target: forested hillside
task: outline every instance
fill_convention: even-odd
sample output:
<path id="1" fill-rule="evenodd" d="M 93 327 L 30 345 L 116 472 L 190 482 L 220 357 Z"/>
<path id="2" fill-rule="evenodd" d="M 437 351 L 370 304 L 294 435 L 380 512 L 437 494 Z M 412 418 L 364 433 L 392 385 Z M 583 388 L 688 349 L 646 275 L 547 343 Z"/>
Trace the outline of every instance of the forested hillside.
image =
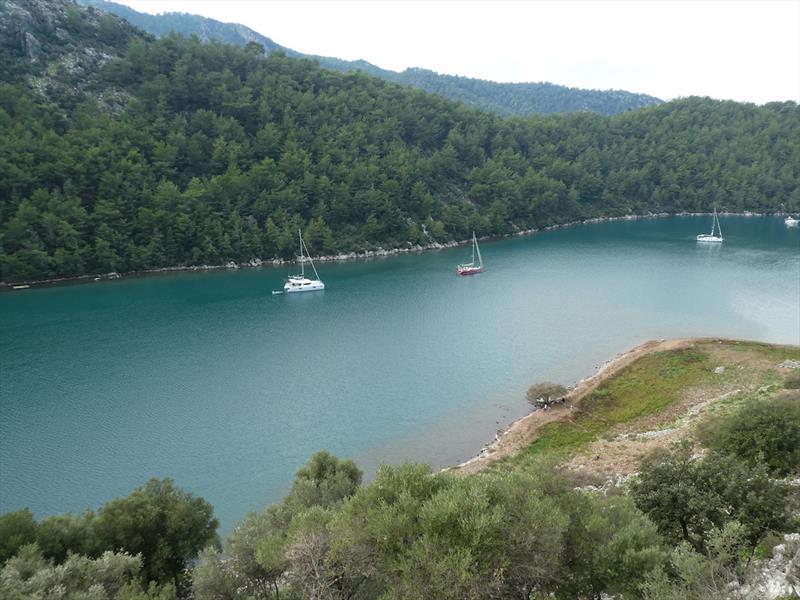
<path id="1" fill-rule="evenodd" d="M 195 35 L 204 41 L 216 41 L 241 45 L 251 42 L 261 43 L 267 53 L 282 49 L 287 55 L 313 59 L 326 68 L 342 72 L 360 71 L 389 81 L 406 85 L 484 110 L 506 116 L 587 111 L 610 115 L 661 103 L 660 99 L 647 95 L 618 90 L 592 90 L 573 88 L 546 82 L 526 83 L 501 83 L 465 77 L 440 74 L 423 68 L 410 68 L 400 72 L 383 69 L 363 60 L 351 61 L 331 57 L 307 55 L 279 45 L 272 40 L 240 24 L 225 23 L 196 15 L 181 13 L 146 14 L 135 11 L 126 6 L 104 0 L 79 0 L 81 4 L 92 6 L 121 17 L 150 33 L 160 36 L 175 32 L 187 37 Z"/>
<path id="2" fill-rule="evenodd" d="M 426 69 L 412 68 L 398 73 L 388 71 L 385 79 L 412 86 L 476 108 L 506 116 L 525 116 L 535 114 L 586 112 L 611 115 L 659 104 L 663 101 L 652 96 L 620 90 L 598 90 L 574 88 L 546 82 L 502 83 L 466 77 L 441 74 Z M 323 66 L 329 66 L 325 61 L 320 61 Z"/>
<path id="3" fill-rule="evenodd" d="M 155 40 L 117 19 L 62 2 L 3 3 L 0 30 L 3 63 L 0 101 L 0 280 L 10 282 L 94 273 L 294 256 L 297 227 L 302 227 L 313 254 L 466 239 L 471 232 L 496 235 L 591 217 L 669 211 L 800 209 L 800 108 L 792 102 L 763 106 L 691 98 L 613 117 L 587 114 L 504 119 L 361 74 L 338 74 L 276 52 L 265 59 L 259 46 L 238 47 L 170 36 Z M 17 35 L 27 27 L 34 37 Z"/>

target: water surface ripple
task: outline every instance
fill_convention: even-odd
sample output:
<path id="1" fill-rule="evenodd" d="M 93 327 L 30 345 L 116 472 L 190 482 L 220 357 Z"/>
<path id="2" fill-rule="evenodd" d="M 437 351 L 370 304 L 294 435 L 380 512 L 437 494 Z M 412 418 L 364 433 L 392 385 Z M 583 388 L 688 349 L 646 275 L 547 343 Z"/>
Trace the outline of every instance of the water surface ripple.
<path id="1" fill-rule="evenodd" d="M 481 245 L 487 271 L 477 276 L 459 279 L 453 268 L 469 256 L 469 248 L 351 263 L 319 265 L 327 290 L 301 296 L 271 296 L 291 268 L 173 274 L 0 294 L 0 513 L 28 505 L 38 516 L 99 506 L 153 477 L 173 477 L 179 485 L 212 501 L 225 532 L 246 513 L 282 497 L 297 467 L 321 448 L 355 459 L 369 474 L 380 462 L 423 461 L 437 467 L 469 459 L 501 427 L 525 413 L 524 389 L 542 378 L 571 384 L 608 358 L 648 339 L 690 336 L 718 336 L 800 344 L 800 231 L 773 217 L 721 217 L 726 240 L 722 247 L 697 244 L 693 236 L 709 228 L 707 217 L 673 218 L 588 225 Z"/>

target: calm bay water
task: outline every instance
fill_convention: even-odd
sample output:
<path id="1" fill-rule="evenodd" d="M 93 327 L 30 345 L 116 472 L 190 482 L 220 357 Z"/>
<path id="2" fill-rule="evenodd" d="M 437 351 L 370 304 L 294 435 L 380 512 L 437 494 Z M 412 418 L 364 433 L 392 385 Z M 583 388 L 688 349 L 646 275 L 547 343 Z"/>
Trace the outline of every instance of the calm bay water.
<path id="1" fill-rule="evenodd" d="M 722 247 L 697 245 L 693 237 L 711 226 L 705 216 L 588 225 L 481 245 L 487 272 L 471 278 L 458 278 L 453 267 L 468 257 L 469 248 L 353 263 L 318 265 L 327 291 L 305 295 L 271 296 L 291 268 L 174 274 L 0 294 L 0 513 L 28 505 L 38 516 L 97 507 L 154 477 L 173 477 L 180 486 L 209 499 L 227 532 L 240 517 L 282 497 L 298 467 L 318 448 L 355 459 L 369 475 L 381 462 L 421 461 L 439 467 L 469 459 L 502 427 L 527 412 L 523 394 L 529 384 L 545 379 L 570 384 L 588 375 L 603 361 L 648 339 L 711 335 L 800 345 L 800 230 L 771 217 L 721 217 L 726 240 Z"/>

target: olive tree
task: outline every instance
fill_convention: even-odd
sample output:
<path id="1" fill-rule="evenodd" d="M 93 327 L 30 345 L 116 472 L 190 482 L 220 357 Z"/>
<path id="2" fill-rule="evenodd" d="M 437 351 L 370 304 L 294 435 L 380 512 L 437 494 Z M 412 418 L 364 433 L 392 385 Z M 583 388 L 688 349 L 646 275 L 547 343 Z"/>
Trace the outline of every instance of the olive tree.
<path id="1" fill-rule="evenodd" d="M 213 509 L 207 501 L 182 490 L 169 479 L 159 480 L 151 479 L 146 485 L 136 489 L 128 496 L 110 501 L 99 510 L 92 526 L 102 547 L 120 549 L 133 554 L 141 554 L 143 562 L 143 575 L 147 581 L 179 583 L 188 562 L 196 557 L 202 549 L 217 540 L 216 531 L 219 522 L 213 517 Z"/>
<path id="2" fill-rule="evenodd" d="M 800 403 L 784 398 L 774 398 L 762 400 L 754 398 L 734 413 L 715 419 L 705 427 L 705 438 L 711 448 L 720 452 L 732 454 L 752 466 L 763 460 L 773 475 L 784 476 L 800 471 Z"/>
<path id="3" fill-rule="evenodd" d="M 43 556 L 37 545 L 24 546 L 16 556 L 8 560 L 0 573 L 0 596 L 6 600 L 19 600 L 35 598 L 59 598 L 65 600 L 85 600 L 117 598 L 121 600 L 175 600 L 175 591 L 171 585 L 160 586 L 153 584 L 143 589 L 140 584 L 142 561 L 141 556 L 107 551 L 95 559 L 71 553 L 62 564 L 57 564 Z"/>
<path id="4" fill-rule="evenodd" d="M 27 507 L 20 510 L 6 513 L 0 516 L 0 566 L 17 553 L 21 547 L 36 541 L 38 527 L 32 512 Z"/>
<path id="5" fill-rule="evenodd" d="M 526 398 L 531 405 L 538 406 L 547 405 L 560 398 L 564 397 L 567 393 L 567 389 L 562 385 L 550 382 L 542 382 L 530 386 L 526 394 Z"/>
<path id="6" fill-rule="evenodd" d="M 709 531 L 721 528 L 730 521 L 737 520 L 745 529 L 752 548 L 770 531 L 782 531 L 790 524 L 789 489 L 786 484 L 771 479 L 765 466 L 761 462 L 751 466 L 739 461 L 734 457 L 712 452 L 705 458 L 694 459 L 690 444 L 684 443 L 673 451 L 654 454 L 643 460 L 638 477 L 631 483 L 631 494 L 636 504 L 656 525 L 661 533 L 674 543 L 685 541 L 701 554 L 706 552 Z"/>

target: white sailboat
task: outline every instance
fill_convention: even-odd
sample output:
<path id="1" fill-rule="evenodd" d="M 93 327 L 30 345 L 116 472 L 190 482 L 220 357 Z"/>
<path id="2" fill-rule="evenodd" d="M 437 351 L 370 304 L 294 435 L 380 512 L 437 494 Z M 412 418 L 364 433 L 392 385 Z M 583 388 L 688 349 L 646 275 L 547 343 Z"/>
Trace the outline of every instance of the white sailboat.
<path id="1" fill-rule="evenodd" d="M 700 242 L 722 243 L 724 238 L 723 238 L 717 212 L 715 206 L 713 216 L 711 234 L 701 234 L 697 235 L 697 241 Z M 714 234 L 716 230 L 719 234 Z"/>
<path id="2" fill-rule="evenodd" d="M 471 275 L 479 273 L 483 270 L 482 258 L 476 237 L 473 231 L 472 262 L 465 264 L 459 264 L 457 268 L 457 273 L 460 275 Z M 477 257 L 477 264 L 476 261 L 476 255 Z"/>
<path id="3" fill-rule="evenodd" d="M 299 229 L 300 251 L 299 259 L 301 267 L 301 275 L 290 275 L 283 288 L 285 293 L 293 293 L 313 291 L 320 291 L 325 289 L 325 284 L 320 280 L 312 259 L 302 238 L 302 233 Z M 307 259 L 310 263 L 316 279 L 310 279 L 305 276 L 305 263 Z"/>

